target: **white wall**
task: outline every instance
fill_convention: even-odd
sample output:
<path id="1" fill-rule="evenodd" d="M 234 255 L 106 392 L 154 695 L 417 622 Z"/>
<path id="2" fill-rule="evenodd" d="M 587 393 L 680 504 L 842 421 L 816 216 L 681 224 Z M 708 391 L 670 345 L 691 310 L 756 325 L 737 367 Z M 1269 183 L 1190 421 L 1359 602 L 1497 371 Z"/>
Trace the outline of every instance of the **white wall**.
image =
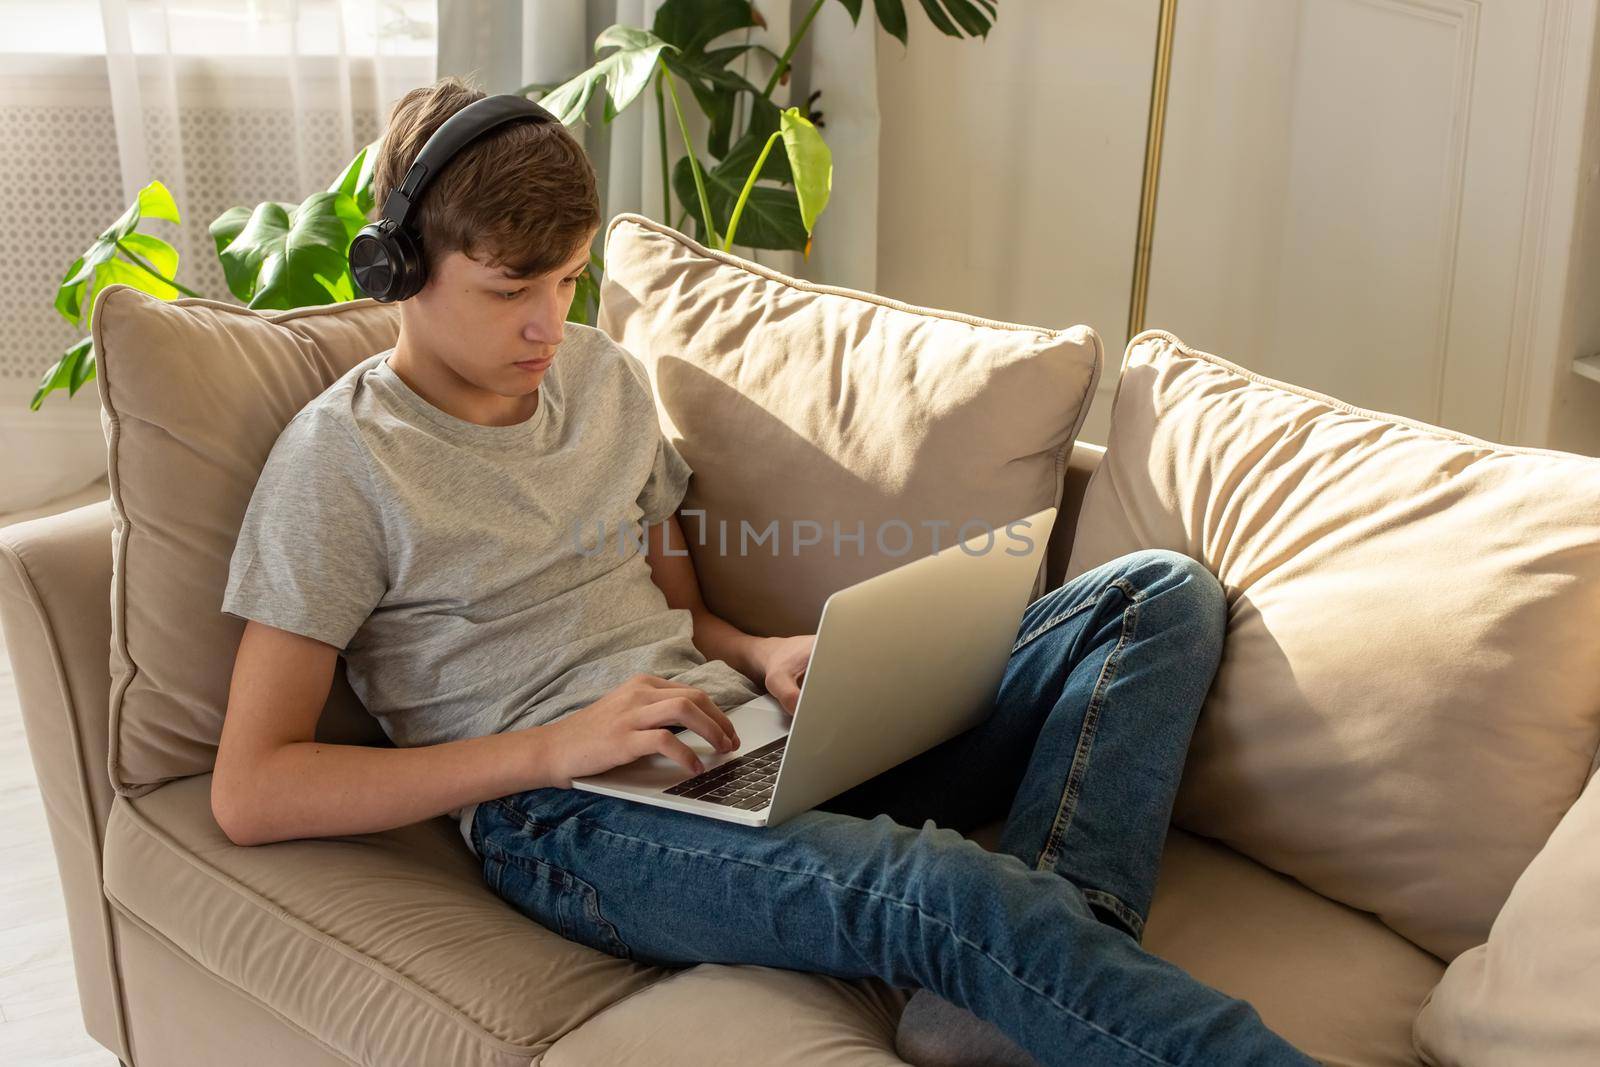
<path id="1" fill-rule="evenodd" d="M 913 6 L 909 47 L 880 34 L 878 54 L 881 116 L 879 292 L 906 301 L 1051 328 L 1088 322 L 1101 334 L 1108 351 L 1103 386 L 1081 437 L 1103 443 L 1112 387 L 1124 344 L 1143 156 L 1156 4 L 1100 0 L 1008 0 L 986 41 L 954 40 L 937 33 Z"/>
<path id="2" fill-rule="evenodd" d="M 1147 321 L 1254 370 L 1365 406 L 1425 420 L 1492 440 L 1600 453 L 1600 385 L 1573 374 L 1570 361 L 1600 344 L 1600 317 L 1588 295 L 1600 256 L 1600 219 L 1584 209 L 1595 175 L 1590 68 L 1595 26 L 1595 0 L 1186 0 L 1180 5 Z M 1103 442 L 1126 322 L 1157 4 L 1097 0 L 1020 0 L 1006 5 L 988 41 L 953 41 L 913 21 L 911 49 L 884 36 L 879 49 L 883 121 L 879 288 L 896 298 L 1040 325 L 1092 324 L 1107 342 L 1108 370 L 1084 437 Z"/>

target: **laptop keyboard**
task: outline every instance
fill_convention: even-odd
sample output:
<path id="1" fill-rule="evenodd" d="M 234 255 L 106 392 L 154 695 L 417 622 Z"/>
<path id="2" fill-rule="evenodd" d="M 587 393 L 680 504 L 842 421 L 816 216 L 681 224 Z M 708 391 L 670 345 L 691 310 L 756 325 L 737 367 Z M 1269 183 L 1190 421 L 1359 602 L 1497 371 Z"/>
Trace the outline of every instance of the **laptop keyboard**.
<path id="1" fill-rule="evenodd" d="M 758 748 L 664 790 L 665 794 L 748 810 L 759 810 L 769 804 L 788 734 Z"/>

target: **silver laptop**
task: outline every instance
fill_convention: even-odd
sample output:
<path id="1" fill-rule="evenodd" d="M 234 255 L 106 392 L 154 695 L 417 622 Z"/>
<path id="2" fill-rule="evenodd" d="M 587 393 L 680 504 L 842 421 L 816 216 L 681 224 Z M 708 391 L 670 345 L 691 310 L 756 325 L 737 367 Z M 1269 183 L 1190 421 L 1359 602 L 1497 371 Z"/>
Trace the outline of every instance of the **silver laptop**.
<path id="1" fill-rule="evenodd" d="M 777 825 L 979 723 L 990 713 L 1040 567 L 1057 510 L 1051 507 L 837 591 L 826 600 L 793 717 L 769 694 L 726 710 L 742 746 L 723 754 L 695 732 L 678 726 L 677 733 L 707 769 L 694 775 L 663 754 L 652 754 L 599 774 L 573 778 L 572 787 L 750 825 Z"/>

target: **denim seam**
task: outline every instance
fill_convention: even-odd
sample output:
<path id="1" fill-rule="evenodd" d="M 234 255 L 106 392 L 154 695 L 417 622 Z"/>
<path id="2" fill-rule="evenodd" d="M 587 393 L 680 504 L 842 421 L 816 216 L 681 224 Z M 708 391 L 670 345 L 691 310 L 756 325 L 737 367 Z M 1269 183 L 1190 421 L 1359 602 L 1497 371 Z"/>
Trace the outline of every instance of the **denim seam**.
<path id="1" fill-rule="evenodd" d="M 1081 792 L 1081 786 L 1097 732 L 1105 691 L 1118 672 L 1121 654 L 1136 623 L 1142 593 L 1125 580 L 1116 578 L 1108 586 L 1119 589 L 1130 602 L 1122 614 L 1122 625 L 1118 641 L 1108 655 L 1087 706 L 1078 743 L 1051 828 L 1035 866 L 1039 870 L 1052 869 L 1059 856 L 1059 850 L 1070 827 Z"/>
<path id="2" fill-rule="evenodd" d="M 484 879 L 488 887 L 497 895 L 502 895 L 502 873 L 506 862 L 497 855 L 493 855 L 486 848 L 479 851 L 482 858 Z"/>
<path id="3" fill-rule="evenodd" d="M 1113 894 L 1098 889 L 1080 888 L 1086 900 L 1110 910 L 1131 927 L 1135 940 L 1142 943 L 1142 937 L 1145 920 L 1119 898 Z"/>
<path id="4" fill-rule="evenodd" d="M 1098 595 L 1084 601 L 1065 611 L 1052 616 L 1020 638 L 1013 646 L 1011 652 L 1015 652 L 1048 630 L 1083 610 L 1093 605 L 1098 599 Z"/>
<path id="5" fill-rule="evenodd" d="M 984 947 L 962 936 L 948 920 L 928 912 L 918 903 L 891 896 L 873 889 L 843 882 L 823 872 L 790 869 L 759 862 L 746 857 L 728 856 L 705 850 L 684 848 L 626 834 L 574 814 L 571 819 L 587 825 L 593 831 L 662 850 L 738 864 L 763 870 L 818 879 L 849 891 L 873 897 L 912 911 L 921 917 L 944 927 L 952 939 L 968 947 L 991 962 L 1018 985 L 1051 1003 L 1092 1030 L 1163 1067 L 1179 1067 L 1174 1062 L 1161 1057 L 1088 1019 L 1044 990 L 1032 985 L 1014 972 L 1001 960 Z"/>
<path id="6" fill-rule="evenodd" d="M 599 912 L 598 889 L 586 880 L 580 878 L 568 871 L 569 876 L 588 888 L 583 894 L 583 907 L 595 928 L 603 932 L 608 940 L 616 949 L 614 954 L 630 960 L 634 957 L 631 948 L 624 942 L 614 924 Z"/>
<path id="7" fill-rule="evenodd" d="M 508 865 L 515 866 L 535 877 L 539 876 L 538 866 L 557 873 L 567 883 L 559 888 L 565 890 L 575 888 L 581 900 L 578 905 L 585 916 L 592 920 L 594 928 L 618 950 L 613 954 L 632 959 L 632 951 L 623 941 L 614 924 L 599 912 L 598 891 L 591 883 L 559 865 L 534 857 L 526 857 L 485 840 L 483 853 L 487 862 L 491 850 L 502 869 Z M 576 929 L 571 893 L 564 893 L 560 913 L 565 929 L 556 932 L 573 940 L 572 932 Z M 527 826 L 548 826 L 536 823 L 517 812 Z M 503 878 L 499 886 L 489 886 L 499 895 L 503 895 Z M 517 810 L 496 800 L 512 812 Z"/>

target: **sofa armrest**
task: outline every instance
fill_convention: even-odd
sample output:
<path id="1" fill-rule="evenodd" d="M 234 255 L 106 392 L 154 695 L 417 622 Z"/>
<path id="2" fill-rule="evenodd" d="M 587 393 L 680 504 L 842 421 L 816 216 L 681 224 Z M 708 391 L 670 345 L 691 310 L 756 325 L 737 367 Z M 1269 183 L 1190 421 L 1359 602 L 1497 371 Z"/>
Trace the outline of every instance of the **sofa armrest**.
<path id="1" fill-rule="evenodd" d="M 123 1058 L 127 1057 L 110 915 L 102 890 L 102 842 L 113 796 L 107 765 L 111 634 L 112 520 L 109 498 L 66 511 L 0 528 L 0 627 L 12 665 L 28 746 L 39 783 L 64 895 L 84 1024 L 91 1036 Z"/>
<path id="2" fill-rule="evenodd" d="M 1106 447 L 1078 440 L 1072 450 L 1064 476 L 1063 494 L 1047 549 L 1046 577 L 1048 589 L 1054 589 L 1062 583 L 1070 556 L 1081 507 L 1090 478 L 1105 454 Z"/>

